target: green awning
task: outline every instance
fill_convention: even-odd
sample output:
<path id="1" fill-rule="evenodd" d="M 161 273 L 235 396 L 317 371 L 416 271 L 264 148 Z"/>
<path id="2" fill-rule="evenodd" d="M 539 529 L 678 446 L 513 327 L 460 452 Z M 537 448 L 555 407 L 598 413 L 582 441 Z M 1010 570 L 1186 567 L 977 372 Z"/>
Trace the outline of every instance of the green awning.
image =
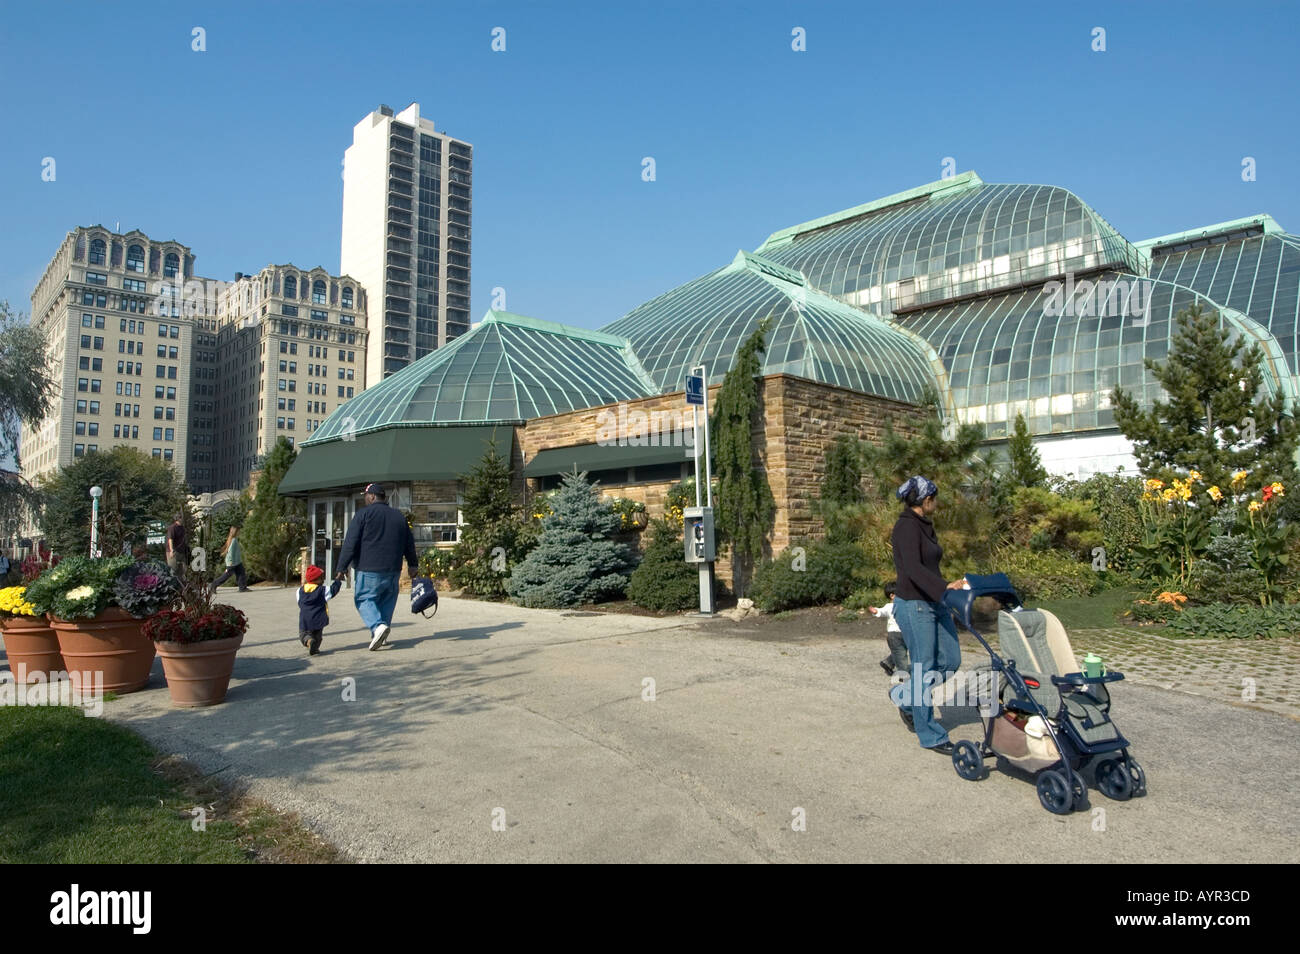
<path id="1" fill-rule="evenodd" d="M 507 426 L 438 427 L 430 426 L 395 426 L 359 435 L 353 440 L 337 440 L 302 446 L 295 461 L 279 485 L 279 495 L 303 496 L 312 491 L 358 486 L 374 481 L 449 480 L 467 473 L 482 459 L 495 434 L 498 453 L 509 460 L 514 430 Z"/>
<path id="2" fill-rule="evenodd" d="M 692 459 L 692 448 L 680 446 L 633 446 L 588 444 L 541 451 L 523 467 L 525 476 L 534 477 L 568 473 L 576 467 L 581 473 L 688 461 Z"/>

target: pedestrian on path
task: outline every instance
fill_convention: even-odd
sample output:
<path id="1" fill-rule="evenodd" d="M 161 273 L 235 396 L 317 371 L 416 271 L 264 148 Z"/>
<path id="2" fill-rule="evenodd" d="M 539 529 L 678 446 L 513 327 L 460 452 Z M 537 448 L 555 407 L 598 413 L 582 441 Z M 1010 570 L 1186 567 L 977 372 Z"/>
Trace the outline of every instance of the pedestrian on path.
<path id="1" fill-rule="evenodd" d="M 312 565 L 305 572 L 305 583 L 297 590 L 297 601 L 300 608 L 299 637 L 303 646 L 309 650 L 309 655 L 319 654 L 323 636 L 323 630 L 328 624 L 327 604 L 339 591 L 342 582 L 336 578 L 328 588 L 321 586 L 325 573 L 321 567 Z"/>
<path id="2" fill-rule="evenodd" d="M 182 569 L 188 565 L 190 558 L 190 551 L 182 514 L 177 514 L 166 532 L 166 562 L 173 574 L 179 577 Z"/>
<path id="3" fill-rule="evenodd" d="M 247 592 L 247 576 L 243 562 L 242 549 L 238 536 L 241 528 L 239 524 L 235 523 L 230 527 L 226 543 L 223 548 L 225 571 L 212 582 L 212 590 L 214 594 L 219 586 L 233 575 L 237 578 L 239 592 Z"/>
<path id="4" fill-rule="evenodd" d="M 948 584 L 939 573 L 943 551 L 930 518 L 937 508 L 937 485 L 920 475 L 909 478 L 895 493 L 905 506 L 892 531 L 891 544 L 897 574 L 894 617 L 899 622 L 910 657 L 913 675 L 908 683 L 896 688 L 910 703 L 911 724 L 921 747 L 951 755 L 953 748 L 946 731 L 934 718 L 931 697 L 933 686 L 942 684 L 960 667 L 961 657 L 957 634 L 951 612 L 943 602 L 944 590 L 963 587 L 962 578 Z"/>
<path id="5" fill-rule="evenodd" d="M 377 483 L 369 483 L 364 492 L 366 505 L 351 521 L 338 557 L 336 580 L 342 582 L 350 566 L 356 565 L 355 604 L 363 622 L 371 633 L 369 649 L 373 651 L 383 645 L 391 630 L 393 613 L 397 603 L 402 562 L 406 560 L 412 579 L 417 575 L 418 560 L 413 535 L 403 514 L 387 505 L 385 488 Z"/>

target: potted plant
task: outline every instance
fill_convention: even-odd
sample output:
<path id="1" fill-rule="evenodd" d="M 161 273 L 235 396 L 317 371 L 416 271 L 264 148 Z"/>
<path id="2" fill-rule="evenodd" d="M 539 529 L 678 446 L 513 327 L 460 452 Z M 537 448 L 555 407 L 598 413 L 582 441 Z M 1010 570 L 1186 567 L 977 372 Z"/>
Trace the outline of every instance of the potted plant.
<path id="1" fill-rule="evenodd" d="M 25 598 L 27 586 L 14 586 L 0 589 L 0 628 L 10 669 L 16 682 L 51 681 L 64 667 L 57 636 L 43 614 L 37 614 L 34 605 Z"/>
<path id="2" fill-rule="evenodd" d="M 85 673 L 87 678 L 100 672 L 104 689 L 121 693 L 136 691 L 147 684 L 154 657 L 154 645 L 141 633 L 141 621 L 117 604 L 116 585 L 119 575 L 134 563 L 131 557 L 88 558 L 79 556 L 66 558 L 43 573 L 29 585 L 24 596 L 36 612 L 47 614 L 58 640 L 63 662 L 68 669 Z"/>
<path id="3" fill-rule="evenodd" d="M 144 634 L 154 642 L 161 660 L 173 705 L 180 707 L 198 707 L 218 704 L 225 700 L 236 656 L 247 629 L 247 619 L 241 611 L 231 606 L 212 603 L 212 595 L 206 580 L 200 575 L 191 573 L 180 587 L 180 608 L 161 610 L 147 620 L 143 628 Z"/>

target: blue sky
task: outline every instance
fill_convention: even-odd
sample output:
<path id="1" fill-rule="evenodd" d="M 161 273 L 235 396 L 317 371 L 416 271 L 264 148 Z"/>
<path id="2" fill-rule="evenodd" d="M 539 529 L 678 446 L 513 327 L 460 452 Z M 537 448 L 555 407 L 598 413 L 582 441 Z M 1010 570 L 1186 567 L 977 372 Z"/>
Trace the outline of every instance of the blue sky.
<path id="1" fill-rule="evenodd" d="M 534 3 L 6 3 L 0 12 L 0 296 L 26 312 L 32 288 L 68 230 L 95 222 L 179 240 L 193 247 L 201 276 L 225 279 L 276 262 L 338 269 L 342 157 L 355 123 L 382 102 L 399 109 L 416 100 L 439 128 L 475 144 L 472 313 L 477 321 L 500 285 L 511 311 L 596 328 L 675 285 L 716 268 L 778 229 L 939 178 L 944 157 L 992 182 L 1043 182 L 1072 189 L 1133 240 L 1263 212 L 1300 232 L 1300 209 L 1294 185 L 1300 136 L 1294 117 L 1300 6 L 1182 3 L 945 5 L 730 2 L 628 4 Z M 506 52 L 492 52 L 492 29 L 506 28 Z M 1106 29 L 1106 52 L 1092 52 L 1092 29 Z M 206 30 L 206 52 L 191 50 L 192 28 Z M 1241 162 L 1256 159 L 1257 181 L 1242 182 Z M 806 30 L 806 52 L 790 49 L 794 27 Z M 640 178 L 645 156 L 656 159 L 656 182 Z M 55 182 L 41 181 L 42 159 L 57 162 Z"/>

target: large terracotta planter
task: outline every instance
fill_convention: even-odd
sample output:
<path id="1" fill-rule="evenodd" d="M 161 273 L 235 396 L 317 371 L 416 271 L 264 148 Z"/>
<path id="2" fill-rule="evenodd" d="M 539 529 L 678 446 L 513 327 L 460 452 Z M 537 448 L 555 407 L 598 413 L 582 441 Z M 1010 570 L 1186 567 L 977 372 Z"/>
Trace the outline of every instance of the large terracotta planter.
<path id="1" fill-rule="evenodd" d="M 51 681 L 51 675 L 65 670 L 57 635 L 45 618 L 15 617 L 4 620 L 0 625 L 9 666 L 15 681 L 20 680 L 20 673 L 25 672 L 24 682 Z"/>
<path id="2" fill-rule="evenodd" d="M 57 634 L 61 655 L 68 671 L 102 673 L 103 690 L 120 693 L 136 691 L 147 685 L 155 654 L 154 642 L 142 634 L 143 620 L 135 618 L 119 607 L 109 607 L 92 619 L 76 620 L 62 620 L 51 617 L 50 624 Z"/>
<path id="3" fill-rule="evenodd" d="M 173 705 L 180 707 L 200 707 L 218 704 L 225 700 L 237 652 L 243 640 L 243 634 L 231 638 L 188 643 L 162 641 L 156 642 L 157 652 L 161 659 Z"/>

